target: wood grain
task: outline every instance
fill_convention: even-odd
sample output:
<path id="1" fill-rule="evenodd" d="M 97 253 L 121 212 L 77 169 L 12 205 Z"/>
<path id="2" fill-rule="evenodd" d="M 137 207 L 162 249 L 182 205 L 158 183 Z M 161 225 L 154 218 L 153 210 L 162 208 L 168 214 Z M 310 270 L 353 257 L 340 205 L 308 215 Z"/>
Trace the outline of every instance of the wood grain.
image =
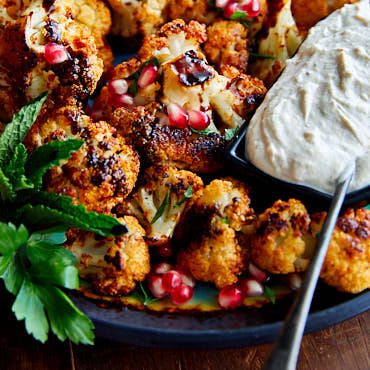
<path id="1" fill-rule="evenodd" d="M 52 336 L 45 345 L 38 343 L 26 334 L 23 323 L 17 322 L 10 310 L 12 298 L 1 291 L 2 298 L 0 328 L 0 370 L 24 369 L 41 370 L 47 369 L 58 370 L 72 369 L 81 370 L 111 370 L 115 369 L 140 370 L 163 370 L 250 369 L 257 370 L 261 368 L 271 349 L 271 344 L 232 350 L 195 350 L 194 351 L 147 349 L 110 342 L 98 338 L 94 347 L 90 346 L 78 346 L 68 343 L 60 343 Z M 317 369 L 330 370 L 359 370 L 370 369 L 370 311 L 357 317 L 322 331 L 305 336 L 303 340 L 298 366 L 299 370 Z"/>

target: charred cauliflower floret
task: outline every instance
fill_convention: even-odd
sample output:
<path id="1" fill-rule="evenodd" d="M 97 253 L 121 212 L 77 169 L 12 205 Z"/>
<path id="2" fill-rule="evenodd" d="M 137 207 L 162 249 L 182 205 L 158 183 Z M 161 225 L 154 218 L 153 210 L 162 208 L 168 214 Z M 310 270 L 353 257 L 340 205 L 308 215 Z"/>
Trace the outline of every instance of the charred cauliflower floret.
<path id="1" fill-rule="evenodd" d="M 129 87 L 124 102 L 108 87 L 103 88 L 101 93 L 94 105 L 95 109 L 102 112 L 104 118 L 113 124 L 123 136 L 129 135 L 137 150 L 152 163 L 171 164 L 198 172 L 212 172 L 221 168 L 225 129 L 239 129 L 249 112 L 255 108 L 256 102 L 266 93 L 262 82 L 237 72 L 233 79 L 219 74 L 207 61 L 199 46 L 206 40 L 205 26 L 193 21 L 187 25 L 181 20 L 176 20 L 163 26 L 156 34 L 146 38 L 137 56 L 116 67 L 113 72 L 111 81 L 125 80 Z M 190 118 L 185 118 L 185 125 L 180 125 L 176 118 L 185 112 L 186 117 L 190 111 L 208 121 L 207 131 L 190 129 Z M 154 74 L 155 78 L 151 83 L 143 84 L 141 79 L 143 68 L 151 68 L 147 80 Z M 248 89 L 243 88 L 243 94 L 238 91 L 241 79 L 248 79 Z M 129 102 L 134 98 L 135 106 Z M 144 140 L 147 146 L 142 146 Z"/>
<path id="2" fill-rule="evenodd" d="M 274 274 L 285 274 L 303 271 L 307 269 L 315 247 L 315 240 L 309 232 L 310 218 L 304 205 L 299 200 L 291 199 L 287 202 L 279 200 L 275 203 L 258 217 L 255 233 L 252 238 L 251 255 L 252 261 L 261 268 Z"/>
<path id="3" fill-rule="evenodd" d="M 169 243 L 183 211 L 189 198 L 203 186 L 202 180 L 192 172 L 178 169 L 174 167 L 164 166 L 153 166 L 145 171 L 141 184 L 138 188 L 119 208 L 120 213 L 136 216 L 146 231 L 146 239 L 149 245 L 153 245 L 157 246 Z"/>
<path id="4" fill-rule="evenodd" d="M 321 277 L 328 285 L 332 286 L 341 291 L 352 293 L 357 293 L 363 290 L 370 288 L 370 211 L 363 208 L 355 210 L 349 209 L 338 219 L 321 272 Z M 321 230 L 327 213 L 313 214 L 311 228 L 315 237 Z"/>
<path id="5" fill-rule="evenodd" d="M 249 43 L 247 37 L 248 30 L 240 23 L 236 21 L 219 20 L 207 27 L 207 33 L 208 39 L 204 45 L 204 50 L 209 61 L 210 62 L 218 66 L 221 70 L 226 66 L 235 66 L 240 72 L 247 72 L 248 60 L 249 56 L 248 49 Z"/>
<path id="6" fill-rule="evenodd" d="M 206 282 L 212 282 L 219 289 L 236 282 L 245 267 L 244 253 L 238 241 L 237 233 L 254 222 L 254 212 L 249 206 L 248 187 L 239 181 L 230 178 L 222 180 L 214 180 L 210 184 L 193 196 L 187 207 L 176 232 L 175 245 L 181 247 L 178 257 L 178 264 L 188 269 L 196 279 Z"/>
<path id="7" fill-rule="evenodd" d="M 127 233 L 119 237 L 109 237 L 103 238 L 98 236 L 93 233 L 74 229 L 70 229 L 67 233 L 67 238 L 66 247 L 71 250 L 77 259 L 79 274 L 82 278 L 89 280 L 97 293 L 104 295 L 115 296 L 126 295 L 132 291 L 136 286 L 136 282 L 144 280 L 146 275 L 150 272 L 150 260 L 148 247 L 144 240 L 145 233 L 143 229 L 135 218 L 131 216 L 126 216 L 119 220 L 124 223 L 128 229 Z"/>
<path id="8" fill-rule="evenodd" d="M 83 204 L 89 210 L 107 214 L 130 193 L 135 184 L 139 170 L 139 159 L 137 153 L 125 141 L 120 135 L 116 134 L 116 130 L 104 121 L 93 123 L 88 116 L 84 115 L 74 107 L 65 107 L 53 112 L 47 113 L 38 119 L 31 129 L 25 141 L 28 148 L 32 150 L 45 143 L 55 140 L 64 140 L 68 138 L 84 140 L 85 143 L 80 150 L 72 154 L 71 158 L 60 166 L 51 168 L 46 177 L 46 190 L 71 197 L 76 204 Z"/>
<path id="9" fill-rule="evenodd" d="M 271 86 L 285 66 L 287 59 L 293 56 L 301 43 L 303 39 L 299 32 L 292 14 L 291 5 L 291 0 L 274 0 L 269 3 L 269 12 L 267 21 L 264 27 L 265 29 L 261 38 L 258 42 L 258 54 L 262 55 L 273 56 L 275 59 L 259 59 L 250 66 L 250 70 L 253 75 L 264 81 L 266 86 Z"/>
<path id="10" fill-rule="evenodd" d="M 69 96 L 76 96 L 80 98 L 86 98 L 94 91 L 103 71 L 103 61 L 98 57 L 94 38 L 88 28 L 74 20 L 72 12 L 72 2 L 57 0 L 51 3 L 40 0 L 17 2 L 16 10 L 12 7 L 3 6 L 0 16 L 0 104 L 5 106 L 9 117 L 13 114 L 27 101 L 38 96 L 45 90 L 54 91 L 54 99 L 62 101 L 60 105 L 65 105 L 65 98 Z M 54 57 L 47 53 L 46 44 L 60 49 L 63 56 Z"/>
<path id="11" fill-rule="evenodd" d="M 112 23 L 110 9 L 100 0 L 73 0 L 73 15 L 78 22 L 87 26 L 91 31 L 94 37 L 99 57 L 103 60 L 104 66 L 104 72 L 107 73 L 112 68 L 114 59 L 112 51 L 106 39 L 106 37 L 110 31 Z"/>

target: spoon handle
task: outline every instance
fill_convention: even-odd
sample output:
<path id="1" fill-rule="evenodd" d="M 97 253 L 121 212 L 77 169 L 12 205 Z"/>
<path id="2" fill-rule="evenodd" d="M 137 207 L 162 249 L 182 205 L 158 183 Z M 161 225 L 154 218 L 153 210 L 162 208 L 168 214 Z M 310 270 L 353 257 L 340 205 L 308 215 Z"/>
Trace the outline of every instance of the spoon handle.
<path id="1" fill-rule="evenodd" d="M 348 187 L 352 179 L 353 171 L 344 181 L 338 184 L 324 225 L 319 237 L 318 242 L 314 256 L 308 269 L 302 286 L 293 305 L 290 310 L 284 325 L 280 332 L 276 343 L 264 367 L 264 370 L 294 370 L 296 367 L 297 359 L 299 354 L 300 346 L 313 296 L 316 286 L 332 235 L 338 215 L 342 206 Z"/>

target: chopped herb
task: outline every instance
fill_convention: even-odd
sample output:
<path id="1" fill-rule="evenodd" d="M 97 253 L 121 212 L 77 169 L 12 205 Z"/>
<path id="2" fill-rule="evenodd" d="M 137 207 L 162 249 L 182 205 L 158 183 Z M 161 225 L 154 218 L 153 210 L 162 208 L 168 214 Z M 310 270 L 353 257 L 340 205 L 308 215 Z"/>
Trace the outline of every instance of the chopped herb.
<path id="1" fill-rule="evenodd" d="M 193 184 L 189 186 L 184 193 L 184 198 L 175 205 L 175 207 L 179 207 L 185 202 L 192 197 L 193 193 Z"/>
<path id="2" fill-rule="evenodd" d="M 218 132 L 209 128 L 207 128 L 204 130 L 198 130 L 191 127 L 189 127 L 192 132 L 200 135 L 208 135 L 212 133 L 216 133 Z"/>
<path id="3" fill-rule="evenodd" d="M 138 84 L 137 79 L 133 79 L 130 84 L 128 89 L 128 93 L 133 96 L 136 96 L 137 93 L 139 88 Z"/>
<path id="4" fill-rule="evenodd" d="M 274 305 L 276 300 L 275 298 L 275 294 L 273 290 L 267 286 L 264 287 L 265 293 L 265 294 Z"/>
<path id="5" fill-rule="evenodd" d="M 370 204 L 366 206 L 365 209 L 370 210 Z"/>
<path id="6" fill-rule="evenodd" d="M 154 302 L 158 301 L 160 299 L 156 298 L 151 298 L 146 291 L 142 283 L 143 282 L 139 282 L 140 289 L 142 293 L 142 297 L 140 297 L 143 302 L 144 306 L 147 306 Z"/>
<path id="7" fill-rule="evenodd" d="M 222 223 L 229 225 L 230 223 L 230 221 L 226 219 L 222 219 L 222 221 L 221 219 Z"/>
<path id="8" fill-rule="evenodd" d="M 128 89 L 128 93 L 133 96 L 135 96 L 137 93 L 139 88 L 138 84 L 138 80 L 142 71 L 143 68 L 148 65 L 156 65 L 159 69 L 160 63 L 159 59 L 155 57 L 144 63 L 143 64 L 139 69 L 138 71 L 137 71 L 131 76 L 128 78 L 132 80 Z"/>
<path id="9" fill-rule="evenodd" d="M 264 59 L 268 59 L 275 60 L 276 58 L 275 56 L 267 55 L 263 55 L 249 51 L 249 53 L 250 55 L 255 57 L 257 58 Z"/>
<path id="10" fill-rule="evenodd" d="M 248 14 L 244 12 L 236 11 L 230 16 L 230 18 L 228 19 L 233 20 L 242 19 L 248 17 Z"/>
<path id="11" fill-rule="evenodd" d="M 247 20 L 241 20 L 240 23 L 244 25 L 244 26 L 248 28 L 252 26 L 254 23 L 253 21 Z"/>
<path id="12" fill-rule="evenodd" d="M 232 128 L 230 129 L 225 129 L 225 140 L 230 141 L 232 140 L 238 131 L 239 128 Z"/>
<path id="13" fill-rule="evenodd" d="M 157 211 L 154 217 L 151 222 L 151 224 L 153 224 L 163 215 L 167 208 L 169 203 L 170 192 L 170 188 L 169 188 L 165 198 L 160 206 Z"/>

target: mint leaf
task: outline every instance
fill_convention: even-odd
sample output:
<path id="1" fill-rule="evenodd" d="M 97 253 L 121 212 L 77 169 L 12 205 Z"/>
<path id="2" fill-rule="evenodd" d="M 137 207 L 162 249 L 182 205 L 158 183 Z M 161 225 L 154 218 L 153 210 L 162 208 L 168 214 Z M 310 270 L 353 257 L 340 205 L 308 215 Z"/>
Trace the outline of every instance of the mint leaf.
<path id="1" fill-rule="evenodd" d="M 273 290 L 267 286 L 264 287 L 265 293 L 265 294 L 274 305 L 275 303 L 275 294 Z"/>
<path id="2" fill-rule="evenodd" d="M 207 128 L 204 130 L 198 130 L 191 127 L 189 127 L 192 132 L 197 134 L 204 135 L 208 135 L 212 133 L 216 133 L 218 132 L 209 128 Z"/>
<path id="3" fill-rule="evenodd" d="M 185 202 L 192 197 L 193 193 L 193 184 L 189 186 L 186 190 L 184 194 L 184 198 L 175 205 L 175 207 L 179 207 Z"/>
<path id="4" fill-rule="evenodd" d="M 62 160 L 70 159 L 72 153 L 80 149 L 85 142 L 81 140 L 68 139 L 65 141 L 53 141 L 41 146 L 30 154 L 25 167 L 27 175 L 37 188 L 40 188 L 42 184 L 42 177 L 51 167 L 58 166 Z"/>
<path id="5" fill-rule="evenodd" d="M 134 97 L 135 97 L 138 91 L 139 87 L 136 79 L 133 79 L 129 86 L 128 91 L 128 93 Z"/>
<path id="6" fill-rule="evenodd" d="M 225 129 L 225 140 L 227 141 L 231 141 L 234 137 L 238 131 L 239 128 L 233 128 L 229 129 Z"/>
<path id="7" fill-rule="evenodd" d="M 9 179 L 12 184 L 14 191 L 26 189 L 33 188 L 33 186 L 29 181 L 25 175 L 25 171 L 24 167 L 27 159 L 26 147 L 20 142 L 15 148 L 13 155 L 8 164 L 4 169 L 4 173 Z"/>
<path id="8" fill-rule="evenodd" d="M 230 224 L 230 221 L 226 219 L 222 219 L 221 222 L 228 225 Z"/>
<path id="9" fill-rule="evenodd" d="M 276 57 L 269 55 L 263 55 L 249 51 L 249 55 L 253 56 L 257 58 L 264 59 L 268 59 L 275 60 L 276 58 Z"/>
<path id="10" fill-rule="evenodd" d="M 166 210 L 168 206 L 169 202 L 170 190 L 170 188 L 169 188 L 165 198 L 164 199 L 162 203 L 158 209 L 151 222 L 151 224 L 154 224 L 163 214 Z"/>
<path id="11" fill-rule="evenodd" d="M 26 249 L 27 251 L 27 256 L 31 262 L 31 266 L 28 271 L 34 279 L 37 279 L 41 284 L 44 280 L 52 284 L 61 286 L 70 289 L 78 289 L 79 285 L 78 280 L 78 270 L 74 265 L 77 261 L 72 252 L 62 246 L 43 241 L 35 243 L 33 242 L 29 242 Z"/>
<path id="12" fill-rule="evenodd" d="M 86 211 L 85 207 L 81 205 L 76 206 L 72 203 L 72 199 L 58 194 L 40 191 L 33 194 L 27 199 L 24 199 L 30 203 L 22 207 L 17 212 L 17 218 L 27 225 L 46 225 L 50 226 L 57 225 L 62 225 L 79 228 L 96 233 L 103 236 L 120 235 L 127 232 L 127 227 L 111 216 Z"/>
<path id="13" fill-rule="evenodd" d="M 22 225 L 16 228 L 16 226 L 10 223 L 8 224 L 4 223 L 0 223 L 0 253 L 2 256 L 11 254 L 27 242 L 28 238 L 28 232 L 26 228 Z"/>
<path id="14" fill-rule="evenodd" d="M 244 26 L 248 28 L 252 26 L 254 23 L 253 21 L 247 20 L 241 20 L 240 23 L 244 25 Z"/>
<path id="15" fill-rule="evenodd" d="M 34 233 L 30 236 L 29 241 L 33 242 L 46 241 L 55 244 L 63 244 L 66 240 L 67 239 L 65 234 L 68 229 L 68 227 L 64 226 L 56 226 L 56 227 L 44 230 L 39 231 Z"/>
<path id="16" fill-rule="evenodd" d="M 35 121 L 48 94 L 48 92 L 44 92 L 37 98 L 31 101 L 21 108 L 19 112 L 14 115 L 12 121 L 8 124 L 7 124 L 3 133 L 0 137 L 0 167 L 2 168 L 9 163 L 9 161 L 16 146 L 22 142 L 31 127 Z"/>
<path id="17" fill-rule="evenodd" d="M 242 19 L 248 17 L 248 14 L 244 12 L 236 11 L 230 16 L 229 20 L 230 19 L 231 20 Z"/>
<path id="18" fill-rule="evenodd" d="M 20 289 L 12 308 L 12 310 L 19 321 L 24 319 L 27 332 L 43 343 L 47 340 L 49 328 L 49 325 L 45 314 L 44 307 L 38 295 L 37 287 L 28 280 L 25 279 Z"/>
<path id="19" fill-rule="evenodd" d="M 160 299 L 156 298 L 151 298 L 146 291 L 142 283 L 143 282 L 139 282 L 139 286 L 143 296 L 139 298 L 143 301 L 144 306 L 147 306 L 154 302 L 158 301 Z"/>
<path id="20" fill-rule="evenodd" d="M 58 288 L 50 286 L 37 285 L 37 293 L 45 308 L 49 319 L 51 328 L 55 335 L 63 342 L 68 337 L 76 344 L 80 343 L 87 344 L 93 344 L 94 338 L 94 334 L 93 332 L 94 326 L 90 319 L 77 309 L 71 300 Z"/>
<path id="21" fill-rule="evenodd" d="M 14 199 L 16 195 L 15 194 L 14 190 L 9 178 L 5 175 L 1 168 L 0 169 L 0 196 L 3 201 L 6 201 Z"/>
<path id="22" fill-rule="evenodd" d="M 143 64 L 133 75 L 129 77 L 132 80 L 128 89 L 128 93 L 134 97 L 137 93 L 139 88 L 138 84 L 138 80 L 142 71 L 145 66 L 150 65 L 154 65 L 158 67 L 159 68 L 160 67 L 160 63 L 159 59 L 155 57 L 144 63 Z"/>

